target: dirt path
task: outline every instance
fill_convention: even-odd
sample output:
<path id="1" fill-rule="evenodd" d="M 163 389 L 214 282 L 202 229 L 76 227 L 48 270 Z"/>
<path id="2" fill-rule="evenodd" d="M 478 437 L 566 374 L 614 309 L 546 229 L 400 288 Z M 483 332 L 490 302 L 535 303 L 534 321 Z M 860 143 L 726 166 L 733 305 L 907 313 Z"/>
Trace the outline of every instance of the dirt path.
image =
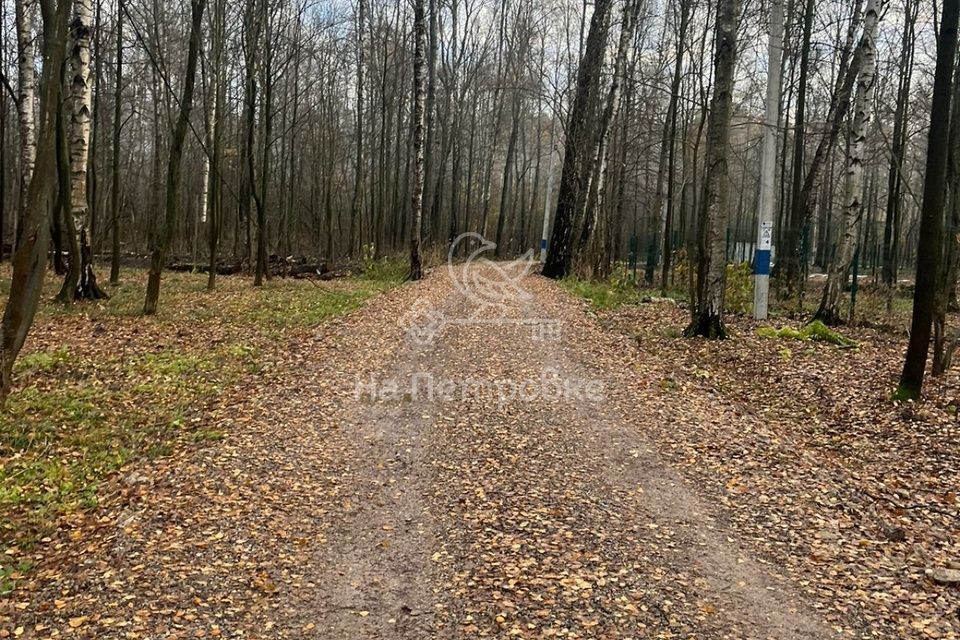
<path id="1" fill-rule="evenodd" d="M 101 514 L 95 527 L 62 541 L 63 561 L 42 575 L 52 582 L 12 614 L 12 623 L 25 637 L 156 638 L 162 637 L 351 638 L 685 638 L 816 639 L 836 636 L 799 598 L 777 568 L 754 558 L 713 518 L 709 506 L 663 460 L 643 432 L 661 414 L 624 379 L 630 372 L 603 362 L 626 344 L 605 334 L 554 284 L 533 276 L 522 280 L 519 289 L 490 286 L 499 276 L 490 269 L 472 269 L 466 286 L 455 286 L 444 272 L 376 299 L 364 310 L 323 328 L 288 365 L 297 379 L 263 388 L 233 417 L 227 441 L 131 472 L 122 483 L 139 489 Z"/>
<path id="2" fill-rule="evenodd" d="M 694 491 L 673 473 L 643 436 L 645 422 L 660 417 L 622 387 L 621 372 L 587 368 L 584 345 L 623 348 L 583 320 L 582 312 L 551 284 L 535 277 L 521 283 L 530 297 L 521 300 L 517 291 L 478 311 L 476 293 L 461 294 L 444 314 L 456 319 L 475 318 L 478 323 L 454 324 L 436 338 L 437 350 L 424 371 L 436 383 L 448 383 L 457 390 L 448 401 L 426 402 L 422 413 L 436 412 L 441 426 L 431 437 L 435 513 L 441 514 L 444 567 L 453 578 L 453 619 L 465 635 L 514 635 L 522 637 L 654 637 L 743 638 L 827 638 L 833 633 L 805 608 L 774 570 L 750 558 L 738 545 L 733 533 L 720 530 Z M 538 322 L 548 329 L 535 331 Z"/>

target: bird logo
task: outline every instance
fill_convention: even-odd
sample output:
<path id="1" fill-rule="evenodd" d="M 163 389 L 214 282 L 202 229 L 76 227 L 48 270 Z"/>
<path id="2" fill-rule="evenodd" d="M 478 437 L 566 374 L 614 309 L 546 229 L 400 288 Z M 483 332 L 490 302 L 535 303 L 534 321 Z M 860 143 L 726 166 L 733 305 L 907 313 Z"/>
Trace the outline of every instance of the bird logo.
<path id="1" fill-rule="evenodd" d="M 494 262 L 482 256 L 486 253 L 495 250 L 497 245 L 475 232 L 468 232 L 457 237 L 449 248 L 447 268 L 450 278 L 456 288 L 468 298 L 478 303 L 481 307 L 502 306 L 508 300 L 528 301 L 532 299 L 531 294 L 522 287 L 520 282 L 529 275 L 537 265 L 533 250 L 529 251 L 517 260 L 510 262 Z M 465 263 L 455 264 L 456 256 L 462 248 L 469 252 Z M 470 251 L 471 241 L 477 245 Z"/>

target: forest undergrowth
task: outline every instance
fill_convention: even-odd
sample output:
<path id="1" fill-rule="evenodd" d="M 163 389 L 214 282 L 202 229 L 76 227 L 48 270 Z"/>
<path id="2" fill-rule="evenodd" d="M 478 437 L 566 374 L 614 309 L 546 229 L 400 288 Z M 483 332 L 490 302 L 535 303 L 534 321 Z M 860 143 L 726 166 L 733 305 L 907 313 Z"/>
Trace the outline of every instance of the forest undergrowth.
<path id="1" fill-rule="evenodd" d="M 685 303 L 617 283 L 567 282 L 566 288 L 588 301 L 588 310 L 604 327 L 627 335 L 653 369 L 643 374 L 660 376 L 656 387 L 668 412 L 651 434 L 677 467 L 713 498 L 727 520 L 769 560 L 783 565 L 826 614 L 852 615 L 883 637 L 949 637 L 960 621 L 960 599 L 955 587 L 940 580 L 960 570 L 960 540 L 956 535 L 960 514 L 956 488 L 960 486 L 960 371 L 930 379 L 922 401 L 901 403 L 890 400 L 900 372 L 909 318 L 909 306 L 896 301 L 890 314 L 875 315 L 873 309 L 885 306 L 878 293 L 867 290 L 860 303 L 882 321 L 842 326 L 828 339 L 796 314 L 783 314 L 763 323 L 738 313 L 727 316 L 732 339 L 718 342 L 683 339 L 679 333 L 690 315 Z M 708 397 L 716 409 L 716 420 L 688 425 L 678 405 L 693 396 Z M 817 298 L 813 286 L 807 299 Z"/>
<path id="2" fill-rule="evenodd" d="M 140 316 L 146 271 L 130 269 L 122 274 L 121 285 L 111 288 L 109 300 L 66 306 L 53 302 L 57 280 L 49 277 L 37 324 L 17 365 L 17 385 L 0 420 L 0 541 L 0 593 L 11 592 L 32 567 L 23 557 L 61 521 L 87 512 L 103 500 L 103 480 L 135 460 L 167 456 L 175 449 L 221 440 L 226 434 L 211 426 L 213 416 L 253 388 L 264 383 L 284 359 L 284 353 L 315 325 L 358 308 L 368 299 L 402 282 L 403 265 L 387 260 L 369 260 L 362 275 L 333 281 L 274 279 L 261 288 L 251 288 L 246 277 L 221 277 L 216 292 L 207 292 L 205 274 L 171 273 L 164 275 L 164 304 L 156 317 Z M 4 274 L 3 286 L 9 286 L 9 274 Z"/>

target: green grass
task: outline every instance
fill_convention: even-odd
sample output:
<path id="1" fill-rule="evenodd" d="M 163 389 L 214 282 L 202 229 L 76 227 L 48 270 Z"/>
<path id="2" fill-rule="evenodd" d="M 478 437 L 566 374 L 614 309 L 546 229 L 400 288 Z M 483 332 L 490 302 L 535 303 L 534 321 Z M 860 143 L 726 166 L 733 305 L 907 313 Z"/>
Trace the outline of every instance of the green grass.
<path id="1" fill-rule="evenodd" d="M 362 276 L 322 283 L 275 279 L 256 289 L 248 278 L 219 277 L 216 291 L 207 291 L 205 274 L 165 273 L 158 315 L 140 318 L 146 278 L 143 270 L 124 270 L 119 287 L 109 287 L 110 300 L 65 306 L 51 302 L 59 282 L 50 274 L 33 333 L 41 344 L 27 347 L 15 368 L 15 387 L 0 420 L 0 549 L 27 548 L 48 531 L 60 515 L 96 506 L 103 480 L 134 460 L 171 455 L 180 446 L 210 445 L 230 436 L 205 420 L 205 410 L 220 396 L 260 373 L 266 352 L 284 347 L 277 338 L 289 330 L 308 328 L 362 306 L 371 297 L 401 283 L 405 275 L 395 260 L 372 261 Z M 14 589 L 19 574 L 26 571 L 16 557 L 0 555 L 0 593 Z M 9 277 L 1 279 L 0 290 L 9 288 Z"/>
<path id="2" fill-rule="evenodd" d="M 574 295 L 589 301 L 593 307 L 603 310 L 610 310 L 629 305 L 636 305 L 640 304 L 645 294 L 642 290 L 636 288 L 630 283 L 616 280 L 598 281 L 589 281 L 572 278 L 567 278 L 560 281 L 560 285 Z"/>
<path id="3" fill-rule="evenodd" d="M 5 515 L 11 510 L 18 516 L 26 515 L 27 520 L 0 518 L 0 527 L 7 530 L 21 526 L 42 525 L 49 515 L 94 506 L 102 479 L 136 457 L 166 455 L 183 436 L 185 427 L 221 389 L 239 381 L 253 357 L 229 346 L 216 349 L 186 353 L 172 349 L 109 360 L 79 356 L 42 376 L 27 376 L 29 385 L 12 394 L 0 419 L 0 453 L 4 462 L 0 470 L 0 509 Z"/>
<path id="4" fill-rule="evenodd" d="M 397 285 L 406 277 L 405 264 L 397 260 L 384 259 L 368 262 L 361 276 L 327 282 L 277 278 L 267 281 L 261 288 L 253 289 L 250 279 L 239 277 L 219 277 L 215 292 L 206 291 L 207 275 L 173 272 L 165 273 L 163 278 L 157 320 L 161 322 L 203 322 L 213 320 L 237 327 L 255 326 L 261 329 L 270 330 L 308 326 L 356 309 L 371 297 Z M 123 270 L 120 285 L 108 288 L 109 300 L 93 303 L 65 306 L 52 303 L 41 305 L 39 319 L 81 315 L 94 319 L 139 317 L 142 313 L 146 276 L 143 270 Z M 48 274 L 44 297 L 52 298 L 59 284 L 58 279 Z"/>
<path id="5" fill-rule="evenodd" d="M 363 263 L 363 273 L 361 277 L 364 280 L 373 282 L 390 283 L 402 282 L 409 276 L 410 267 L 407 258 L 389 257 L 378 259 L 366 259 Z"/>
<path id="6" fill-rule="evenodd" d="M 4 554 L 0 553 L 0 596 L 8 595 L 14 591 L 18 582 L 23 579 L 32 567 L 32 563 L 28 561 L 18 561 Z"/>
<path id="7" fill-rule="evenodd" d="M 606 280 L 584 280 L 574 277 L 565 278 L 559 282 L 560 286 L 576 296 L 587 300 L 595 308 L 599 310 L 615 310 L 622 307 L 640 305 L 646 300 L 664 297 L 662 292 L 656 289 L 635 284 L 630 277 L 622 272 Z M 667 297 L 679 301 L 686 300 L 686 294 L 677 290 L 672 290 L 667 292 Z"/>
<path id="8" fill-rule="evenodd" d="M 757 334 L 762 337 L 776 339 L 823 342 L 846 348 L 857 347 L 857 342 L 826 326 L 823 322 L 816 320 L 799 329 L 787 326 L 777 329 L 770 327 L 761 327 L 757 329 Z"/>
<path id="9" fill-rule="evenodd" d="M 16 374 L 21 375 L 37 372 L 48 372 L 54 370 L 60 365 L 68 361 L 70 356 L 69 351 L 64 347 L 49 351 L 42 351 L 26 354 L 19 358 L 15 364 L 15 370 Z"/>
<path id="10" fill-rule="evenodd" d="M 267 330 L 284 329 L 316 325 L 333 316 L 341 315 L 359 308 L 366 300 L 390 287 L 390 283 L 374 280 L 358 279 L 348 288 L 342 287 L 340 283 L 335 283 L 335 288 L 322 285 L 313 286 L 309 289 L 272 286 L 266 286 L 254 304 L 247 298 L 234 300 L 234 306 L 230 311 L 245 323 L 250 323 Z"/>

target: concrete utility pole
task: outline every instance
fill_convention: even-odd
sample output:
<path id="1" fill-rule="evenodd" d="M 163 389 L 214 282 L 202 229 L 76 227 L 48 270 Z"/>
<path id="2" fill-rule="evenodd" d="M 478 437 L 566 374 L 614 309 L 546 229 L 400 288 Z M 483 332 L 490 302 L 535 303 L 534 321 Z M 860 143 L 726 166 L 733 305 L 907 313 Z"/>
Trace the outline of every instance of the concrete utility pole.
<path id="1" fill-rule="evenodd" d="M 768 314 L 769 282 L 772 247 L 775 203 L 776 151 L 777 132 L 779 123 L 779 108 L 781 88 L 781 67 L 783 44 L 784 18 L 783 0 L 771 0 L 768 59 L 768 77 L 766 99 L 766 117 L 763 141 L 763 152 L 761 170 L 761 188 L 759 200 L 758 231 L 754 270 L 755 278 L 754 317 L 759 320 L 766 319 Z"/>
<path id="2" fill-rule="evenodd" d="M 553 188 L 554 180 L 554 163 L 556 156 L 556 151 L 554 148 L 554 135 L 555 123 L 551 125 L 551 131 L 549 147 L 550 158 L 547 185 L 545 197 L 542 234 L 540 245 L 540 262 L 545 262 L 548 249 L 548 235 L 550 227 L 550 199 Z"/>

